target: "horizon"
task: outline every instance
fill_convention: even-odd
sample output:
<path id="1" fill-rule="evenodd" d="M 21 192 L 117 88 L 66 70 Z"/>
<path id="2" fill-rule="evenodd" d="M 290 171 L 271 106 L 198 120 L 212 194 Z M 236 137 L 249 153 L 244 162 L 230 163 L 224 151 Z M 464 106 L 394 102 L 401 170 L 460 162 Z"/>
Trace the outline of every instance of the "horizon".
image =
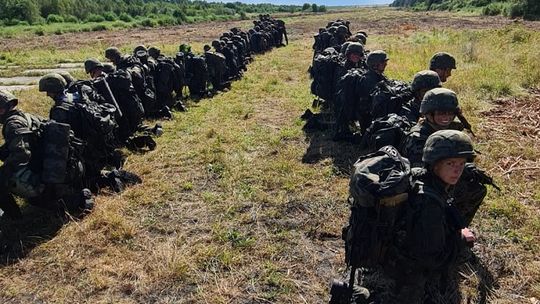
<path id="1" fill-rule="evenodd" d="M 390 0 L 317 0 L 313 1 L 293 0 L 274 0 L 270 1 L 258 0 L 240 0 L 242 1 L 234 0 L 208 0 L 208 2 L 220 2 L 224 3 L 233 2 L 239 2 L 249 4 L 261 4 L 266 3 L 276 5 L 296 5 L 301 6 L 305 3 L 313 4 L 314 3 L 318 5 L 324 5 L 328 7 L 332 7 L 334 6 L 338 7 L 345 6 L 359 6 L 382 5 L 388 5 L 394 1 Z"/>

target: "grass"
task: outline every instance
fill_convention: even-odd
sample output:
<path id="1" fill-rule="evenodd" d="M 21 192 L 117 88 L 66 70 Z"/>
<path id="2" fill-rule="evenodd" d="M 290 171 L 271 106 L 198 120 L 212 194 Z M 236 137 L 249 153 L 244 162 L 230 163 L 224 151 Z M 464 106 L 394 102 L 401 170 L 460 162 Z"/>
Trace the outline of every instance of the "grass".
<path id="1" fill-rule="evenodd" d="M 145 155 L 129 155 L 126 168 L 141 175 L 144 182 L 119 195 L 103 194 L 97 198 L 96 210 L 82 221 L 74 221 L 45 233 L 25 233 L 25 223 L 1 222 L 2 233 L 16 235 L 8 241 L 16 252 L 19 236 L 27 248 L 22 258 L 0 268 L 0 301 L 30 303 L 41 301 L 51 303 L 105 302 L 124 303 L 325 303 L 330 279 L 341 277 L 344 269 L 341 230 L 349 214 L 347 203 L 348 179 L 331 158 L 308 164 L 302 162 L 303 156 L 313 143 L 306 139 L 299 116 L 311 103 L 307 73 L 311 58 L 311 33 L 328 20 L 350 16 L 350 11 L 320 16 L 287 19 L 294 41 L 288 46 L 257 57 L 242 80 L 233 83 L 231 91 L 191 105 L 189 113 L 176 113 L 176 119 L 164 123 L 165 134 L 158 140 L 158 149 Z M 503 174 L 518 157 L 532 162 L 540 158 L 535 140 L 521 135 L 515 125 L 506 123 L 501 126 L 492 112 L 481 114 L 484 110 L 497 108 L 496 100 L 517 98 L 525 104 L 531 97 L 525 91 L 538 84 L 540 72 L 537 60 L 540 34 L 518 25 L 491 30 L 405 30 L 399 33 L 369 35 L 368 49 L 385 48 L 392 56 L 386 73 L 393 78 L 411 80 L 415 72 L 425 68 L 431 55 L 442 49 L 457 56 L 458 68 L 445 86 L 456 90 L 464 110 L 478 134 L 477 146 L 483 153 L 479 158 L 480 166 L 491 173 L 503 190 L 490 192 L 473 225 L 481 238 L 475 251 L 496 281 L 489 296 L 490 303 L 525 303 L 532 297 L 540 298 L 540 267 L 536 256 L 540 232 L 538 172 Z M 23 53 L 41 63 L 98 56 L 103 48 L 97 47 L 57 52 L 50 50 L 28 50 Z M 17 93 L 25 110 L 46 115 L 51 102 L 35 89 Z M 477 295 L 478 275 L 472 275 L 462 282 L 461 293 L 474 299 Z M 24 67 L 35 63 L 16 54 L 6 53 Z M 361 9 L 358 18 L 375 18 L 373 10 Z M 27 208 L 24 215 L 39 218 L 43 211 Z M 165 53 L 172 54 L 177 45 L 159 45 Z M 380 17 L 390 20 L 402 13 L 391 11 Z M 508 127 L 495 133 L 494 127 Z M 412 13 L 403 12 L 409 19 Z"/>

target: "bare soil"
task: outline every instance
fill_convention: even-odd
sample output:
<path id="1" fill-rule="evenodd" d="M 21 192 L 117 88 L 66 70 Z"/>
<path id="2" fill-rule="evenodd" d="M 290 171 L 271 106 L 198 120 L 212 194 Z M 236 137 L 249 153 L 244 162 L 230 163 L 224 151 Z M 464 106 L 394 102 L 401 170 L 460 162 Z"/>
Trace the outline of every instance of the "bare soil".
<path id="1" fill-rule="evenodd" d="M 253 24 L 249 21 L 240 21 L 214 22 L 167 27 L 149 28 L 137 28 L 88 33 L 68 33 L 60 35 L 38 36 L 31 39 L 24 37 L 0 38 L 0 51 L 12 51 L 20 49 L 42 48 L 65 49 L 73 49 L 95 44 L 116 46 L 143 43 L 144 44 L 161 44 L 203 42 L 208 43 L 219 36 L 225 30 L 236 26 L 247 30 Z M 540 22 L 535 22 L 519 20 L 511 20 L 505 17 L 459 16 L 444 12 L 435 12 L 419 13 L 395 11 L 384 8 L 379 11 L 372 9 L 374 13 L 367 18 L 363 15 L 354 12 L 346 13 L 346 19 L 350 21 L 354 30 L 364 30 L 369 34 L 392 34 L 432 29 L 463 29 L 498 28 L 514 23 L 520 23 L 529 28 L 540 29 Z M 307 14 L 296 14 L 285 18 L 288 27 L 289 39 L 294 39 L 312 36 L 325 21 L 333 20 L 332 14 L 339 18 L 343 18 L 343 12 L 318 15 Z M 320 19 L 322 22 L 313 22 L 314 18 Z M 399 14 L 399 18 L 395 17 Z"/>

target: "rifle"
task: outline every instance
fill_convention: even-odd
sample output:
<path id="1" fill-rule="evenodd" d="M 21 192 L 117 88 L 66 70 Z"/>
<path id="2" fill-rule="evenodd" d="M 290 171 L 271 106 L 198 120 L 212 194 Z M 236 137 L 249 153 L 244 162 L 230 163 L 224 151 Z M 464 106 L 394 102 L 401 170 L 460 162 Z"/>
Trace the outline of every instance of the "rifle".
<path id="1" fill-rule="evenodd" d="M 456 115 L 459 120 L 463 125 L 465 129 L 467 129 L 475 138 L 476 136 L 472 130 L 472 126 L 471 125 L 468 121 L 464 116 L 460 110 L 457 115 Z"/>

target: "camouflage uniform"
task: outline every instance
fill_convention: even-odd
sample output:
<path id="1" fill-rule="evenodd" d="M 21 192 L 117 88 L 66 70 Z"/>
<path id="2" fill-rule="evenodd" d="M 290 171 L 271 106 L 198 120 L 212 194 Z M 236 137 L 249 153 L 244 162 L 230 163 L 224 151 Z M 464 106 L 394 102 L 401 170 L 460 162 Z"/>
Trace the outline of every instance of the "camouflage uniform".
<path id="1" fill-rule="evenodd" d="M 408 158 L 411 163 L 411 167 L 418 167 L 422 165 L 422 153 L 426 141 L 429 136 L 436 131 L 444 128 L 428 121 L 428 118 L 420 121 L 417 125 L 413 126 L 401 146 L 401 154 L 407 158 Z M 456 113 L 459 111 L 458 100 L 456 94 L 450 90 L 442 88 L 436 88 L 429 91 L 425 94 L 420 107 L 420 113 L 424 115 L 438 111 L 455 111 Z M 463 129 L 461 126 L 452 124 L 447 128 L 451 129 Z"/>
<path id="2" fill-rule="evenodd" d="M 441 83 L 438 74 L 432 71 L 428 70 L 424 70 L 416 73 L 411 84 L 411 90 L 415 96 L 411 100 L 404 104 L 398 115 L 404 116 L 407 120 L 413 124 L 417 123 L 420 117 L 420 109 L 421 101 L 426 91 L 430 90 L 437 87 L 441 87 Z"/>
<path id="3" fill-rule="evenodd" d="M 437 161 L 454 157 L 462 157 L 471 162 L 474 157 L 474 152 L 470 138 L 461 132 L 453 130 L 442 130 L 434 133 L 428 138 L 422 158 L 425 169 L 417 171 L 413 174 L 414 178 L 413 190 L 404 213 L 403 226 L 399 233 L 394 247 L 390 251 L 390 255 L 384 268 L 384 272 L 394 283 L 390 293 L 386 296 L 382 303 L 426 303 L 426 286 L 430 284 L 441 288 L 447 287 L 441 285 L 453 270 L 457 262 L 458 251 L 466 245 L 461 238 L 461 229 L 464 228 L 463 221 L 452 204 L 451 192 L 443 181 L 433 173 L 433 166 Z"/>
<path id="4" fill-rule="evenodd" d="M 37 136 L 37 132 L 43 123 L 43 119 L 16 109 L 17 99 L 8 92 L 0 91 L 0 107 L 8 110 L 0 117 L 0 121 L 3 125 L 2 134 L 5 142 L 1 149 L 1 158 L 4 162 L 0 168 L 0 208 L 10 217 L 16 218 L 21 216 L 20 210 L 14 199 L 13 194 L 29 200 L 33 204 L 58 210 L 78 208 L 91 209 L 93 205 L 90 191 L 82 188 L 81 181 L 82 171 L 81 164 L 72 164 L 76 167 L 69 167 L 78 171 L 61 172 L 65 178 L 62 183 L 47 184 L 44 182 L 46 170 L 44 166 L 44 153 L 48 147 L 41 146 Z M 42 143 L 46 145 L 50 143 Z"/>
<path id="5" fill-rule="evenodd" d="M 351 121 L 355 120 L 359 121 L 362 133 L 364 133 L 371 123 L 371 117 L 370 113 L 371 105 L 371 98 L 370 94 L 378 82 L 388 80 L 385 76 L 373 68 L 378 64 L 389 59 L 384 51 L 375 51 L 370 53 L 366 61 L 369 68 L 358 81 L 351 85 L 344 83 L 341 85 L 341 89 L 338 93 L 338 97 L 341 109 L 336 113 L 337 137 L 346 136 L 350 131 L 347 126 Z M 346 82 L 347 75 L 341 79 Z M 358 73 L 356 70 L 351 72 Z"/>

